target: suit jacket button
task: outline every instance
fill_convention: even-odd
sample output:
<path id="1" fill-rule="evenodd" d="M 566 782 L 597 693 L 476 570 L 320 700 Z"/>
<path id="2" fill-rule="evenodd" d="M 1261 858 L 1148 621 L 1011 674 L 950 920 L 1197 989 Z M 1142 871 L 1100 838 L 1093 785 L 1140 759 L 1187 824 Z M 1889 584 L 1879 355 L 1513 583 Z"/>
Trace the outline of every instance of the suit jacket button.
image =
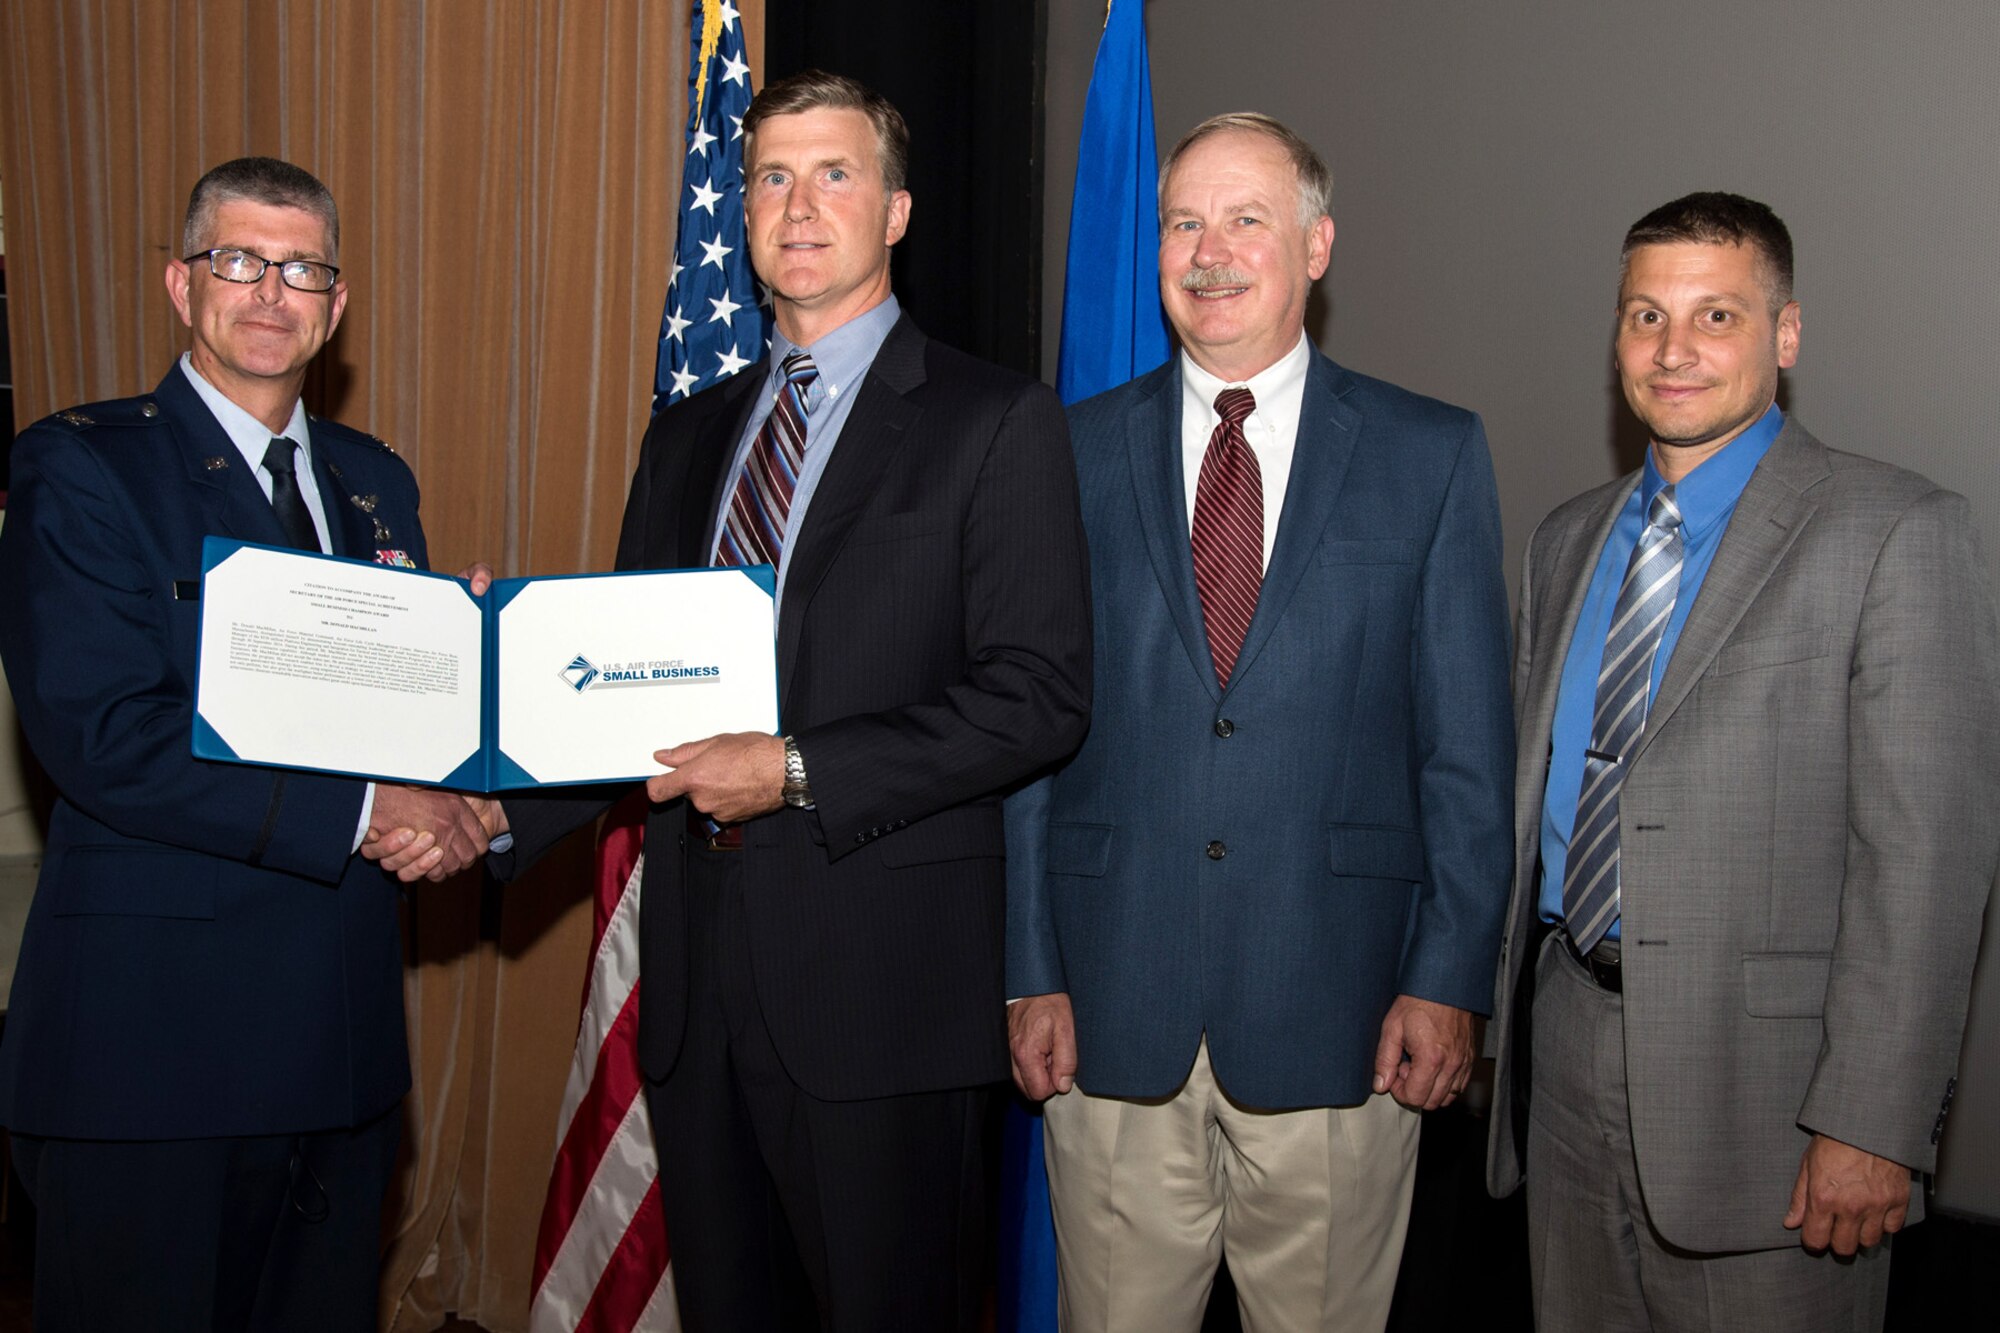
<path id="1" fill-rule="evenodd" d="M 1225 717 L 1216 721 L 1214 725 L 1214 732 L 1217 737 L 1226 739 L 1232 736 L 1234 731 L 1233 722 Z"/>
<path id="2" fill-rule="evenodd" d="M 1219 861 L 1227 855 L 1227 849 L 1224 843 L 1218 840 L 1209 842 L 1206 847 L 1206 854 L 1209 859 Z"/>
<path id="3" fill-rule="evenodd" d="M 855 845 L 864 845 L 868 839 L 866 833 L 857 833 L 854 839 Z"/>

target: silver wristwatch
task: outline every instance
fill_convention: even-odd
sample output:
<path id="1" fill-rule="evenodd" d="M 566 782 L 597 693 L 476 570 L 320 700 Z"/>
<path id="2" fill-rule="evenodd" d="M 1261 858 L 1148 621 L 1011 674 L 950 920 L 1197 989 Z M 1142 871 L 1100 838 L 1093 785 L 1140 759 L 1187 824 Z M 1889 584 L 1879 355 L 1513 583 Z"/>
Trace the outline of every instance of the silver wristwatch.
<path id="1" fill-rule="evenodd" d="M 784 751 L 784 775 L 781 795 L 785 804 L 799 808 L 807 808 L 814 804 L 802 756 L 794 739 L 786 735 L 783 739 Z"/>

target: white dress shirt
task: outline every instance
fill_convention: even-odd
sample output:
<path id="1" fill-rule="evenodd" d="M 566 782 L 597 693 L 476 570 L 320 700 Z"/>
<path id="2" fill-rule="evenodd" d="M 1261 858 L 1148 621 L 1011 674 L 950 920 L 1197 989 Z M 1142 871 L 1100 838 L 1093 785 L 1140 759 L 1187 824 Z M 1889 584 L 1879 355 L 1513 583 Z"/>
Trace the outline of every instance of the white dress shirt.
<path id="1" fill-rule="evenodd" d="M 1217 395 L 1230 387 L 1248 387 L 1255 400 L 1255 409 L 1243 424 L 1244 434 L 1259 464 L 1264 500 L 1263 563 L 1268 567 L 1282 510 L 1297 437 L 1311 347 L 1302 329 L 1297 345 L 1286 356 L 1247 381 L 1224 381 L 1202 369 L 1184 351 L 1179 355 L 1183 389 L 1182 420 L 1183 467 L 1188 525 L 1191 534 L 1201 465 L 1211 437 L 1221 419 L 1213 404 Z"/>

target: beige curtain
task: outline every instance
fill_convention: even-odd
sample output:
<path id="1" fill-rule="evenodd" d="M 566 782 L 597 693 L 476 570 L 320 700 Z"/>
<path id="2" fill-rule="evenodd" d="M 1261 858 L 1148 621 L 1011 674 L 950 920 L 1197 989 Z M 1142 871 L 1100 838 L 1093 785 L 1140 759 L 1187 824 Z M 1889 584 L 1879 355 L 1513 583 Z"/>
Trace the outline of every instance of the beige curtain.
<path id="1" fill-rule="evenodd" d="M 187 192 L 206 166 L 248 152 L 286 157 L 325 179 L 342 209 L 341 265 L 352 292 L 345 320 L 307 384 L 308 406 L 389 440 L 417 471 L 434 566 L 451 570 L 484 558 L 505 574 L 553 574 L 608 566 L 649 400 L 657 328 L 671 250 L 685 112 L 689 3 L 672 0 L 11 0 L 0 9 L 0 140 L 17 425 L 71 403 L 150 390 L 186 343 L 161 284 L 164 262 L 177 252 Z M 589 848 L 579 843 L 523 883 L 485 900 L 474 876 L 410 895 L 407 990 L 416 1088 L 406 1106 L 406 1167 L 385 1219 L 384 1328 L 431 1330 L 449 1310 L 501 1333 L 525 1328 L 533 1240 L 576 1019 L 589 930 Z M 754 65 L 761 66 L 762 0 L 738 0 Z"/>

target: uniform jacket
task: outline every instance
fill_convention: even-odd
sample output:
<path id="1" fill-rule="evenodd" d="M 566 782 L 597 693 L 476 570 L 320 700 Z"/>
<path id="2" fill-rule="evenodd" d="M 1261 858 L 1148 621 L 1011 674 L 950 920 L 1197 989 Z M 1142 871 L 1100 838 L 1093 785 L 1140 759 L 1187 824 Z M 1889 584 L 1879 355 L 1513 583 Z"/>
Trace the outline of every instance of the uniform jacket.
<path id="1" fill-rule="evenodd" d="M 14 441 L 8 514 L 0 536 L 0 653 L 27 741 L 58 793 L 0 1046 L 0 1124 L 39 1136 L 142 1139 L 281 1133 L 353 1125 L 392 1107 L 408 1086 L 395 883 L 351 852 L 365 788 L 359 779 L 196 760 L 190 753 L 204 535 L 283 545 L 278 520 L 242 457 L 177 366 L 150 396 L 84 406 L 37 422 Z M 311 424 L 314 465 L 336 553 L 367 559 L 386 549 L 426 561 L 410 469 L 379 441 L 317 418 Z"/>

